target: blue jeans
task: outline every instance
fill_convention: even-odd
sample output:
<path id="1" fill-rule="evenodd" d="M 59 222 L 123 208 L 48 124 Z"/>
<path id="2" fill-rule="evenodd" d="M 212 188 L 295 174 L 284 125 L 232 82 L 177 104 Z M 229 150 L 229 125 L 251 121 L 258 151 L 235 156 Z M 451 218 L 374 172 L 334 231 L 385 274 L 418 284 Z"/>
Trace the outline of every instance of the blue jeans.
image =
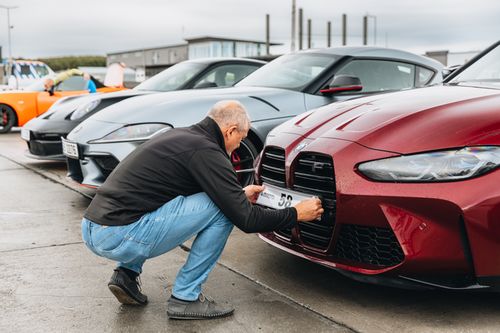
<path id="1" fill-rule="evenodd" d="M 141 273 L 145 260 L 166 253 L 196 235 L 187 260 L 177 275 L 172 292 L 174 296 L 180 299 L 191 301 L 197 299 L 201 291 L 201 286 L 205 282 L 220 256 L 232 229 L 233 225 L 205 193 L 198 193 L 187 197 L 179 196 L 152 212 L 145 214 L 137 221 L 131 224 L 122 226 L 102 226 L 84 218 L 82 222 L 82 238 L 87 247 L 96 254 L 118 262 L 118 266 L 123 267 Z"/>

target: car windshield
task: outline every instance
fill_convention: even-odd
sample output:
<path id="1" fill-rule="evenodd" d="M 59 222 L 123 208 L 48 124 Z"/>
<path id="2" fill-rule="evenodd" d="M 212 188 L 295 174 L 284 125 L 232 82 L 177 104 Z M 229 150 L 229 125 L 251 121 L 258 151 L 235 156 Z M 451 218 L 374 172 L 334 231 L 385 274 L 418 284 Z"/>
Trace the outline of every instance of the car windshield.
<path id="1" fill-rule="evenodd" d="M 49 71 L 46 65 L 38 64 L 34 64 L 33 67 L 38 75 L 39 77 L 43 77 L 49 74 Z"/>
<path id="2" fill-rule="evenodd" d="M 136 90 L 159 91 L 165 92 L 178 89 L 194 76 L 206 67 L 206 65 L 199 63 L 188 62 L 186 63 L 179 63 L 159 73 L 135 87 Z"/>
<path id="3" fill-rule="evenodd" d="M 480 87 L 493 88 L 500 89 L 500 45 L 499 45 L 475 62 L 447 83 L 453 85 L 475 86 Z"/>
<path id="4" fill-rule="evenodd" d="M 41 78 L 32 83 L 24 88 L 23 90 L 30 91 L 43 91 L 45 90 L 44 85 L 44 80 L 47 78 Z"/>
<path id="5" fill-rule="evenodd" d="M 252 73 L 246 78 L 239 82 L 236 86 L 252 86 L 278 88 L 300 91 L 304 88 L 337 60 L 339 56 L 324 54 L 314 54 L 296 53 L 282 56 Z"/>

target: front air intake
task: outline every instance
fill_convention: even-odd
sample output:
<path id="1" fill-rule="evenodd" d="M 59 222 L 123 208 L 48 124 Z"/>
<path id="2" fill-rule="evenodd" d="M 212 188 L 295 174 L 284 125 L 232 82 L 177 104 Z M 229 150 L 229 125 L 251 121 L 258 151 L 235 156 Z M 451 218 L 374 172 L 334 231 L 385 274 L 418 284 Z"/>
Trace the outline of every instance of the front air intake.
<path id="1" fill-rule="evenodd" d="M 365 264 L 381 267 L 387 267 L 394 266 L 400 263 L 404 260 L 404 254 L 394 234 L 390 228 L 384 227 L 377 227 L 347 224 L 342 224 L 336 243 L 335 248 L 334 255 L 338 258 Z"/>

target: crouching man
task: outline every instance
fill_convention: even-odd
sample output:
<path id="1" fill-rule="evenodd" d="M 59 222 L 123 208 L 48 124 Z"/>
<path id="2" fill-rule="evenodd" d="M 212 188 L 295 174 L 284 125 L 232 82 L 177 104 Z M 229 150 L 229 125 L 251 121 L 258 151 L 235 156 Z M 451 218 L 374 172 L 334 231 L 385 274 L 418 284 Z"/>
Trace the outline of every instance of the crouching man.
<path id="1" fill-rule="evenodd" d="M 250 121 L 243 105 L 236 101 L 221 101 L 214 105 L 204 120 L 188 128 L 172 129 L 156 136 L 142 145 L 122 161 L 99 189 L 87 210 L 82 221 L 82 233 L 85 244 L 97 255 L 108 258 L 118 263 L 108 285 L 110 290 L 122 304 L 145 305 L 148 297 L 141 292 L 138 279 L 145 261 L 170 251 L 195 235 L 188 258 L 176 277 L 171 296 L 168 301 L 167 313 L 170 318 L 185 319 L 216 318 L 233 314 L 234 308 L 221 306 L 201 293 L 202 285 L 215 265 L 234 225 L 248 233 L 272 231 L 289 227 L 300 221 L 312 221 L 324 213 L 319 199 L 304 200 L 295 206 L 279 210 L 268 210 L 252 204 L 264 187 L 253 185 L 242 188 L 233 169 L 229 156 L 246 136 L 250 127 Z"/>

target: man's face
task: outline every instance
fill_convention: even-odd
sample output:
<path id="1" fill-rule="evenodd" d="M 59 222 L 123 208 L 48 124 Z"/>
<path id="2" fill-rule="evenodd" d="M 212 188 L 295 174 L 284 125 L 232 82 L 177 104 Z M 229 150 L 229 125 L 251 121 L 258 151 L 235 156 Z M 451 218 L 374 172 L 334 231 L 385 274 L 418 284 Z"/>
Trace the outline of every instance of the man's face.
<path id="1" fill-rule="evenodd" d="M 239 130 L 237 125 L 232 125 L 225 130 L 223 134 L 224 136 L 225 145 L 226 151 L 230 154 L 239 147 L 242 140 L 246 138 L 248 133 L 248 129 L 244 130 Z"/>

